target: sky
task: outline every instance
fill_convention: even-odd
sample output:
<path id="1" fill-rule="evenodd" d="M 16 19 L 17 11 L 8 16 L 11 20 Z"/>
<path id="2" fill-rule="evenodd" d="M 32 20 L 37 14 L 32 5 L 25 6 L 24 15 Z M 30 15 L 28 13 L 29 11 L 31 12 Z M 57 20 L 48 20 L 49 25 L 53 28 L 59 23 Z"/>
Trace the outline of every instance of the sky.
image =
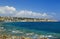
<path id="1" fill-rule="evenodd" d="M 19 17 L 23 17 L 36 18 L 46 18 L 53 19 L 60 20 L 59 16 L 60 18 L 60 0 L 0 0 L 0 16 L 12 16 Z"/>

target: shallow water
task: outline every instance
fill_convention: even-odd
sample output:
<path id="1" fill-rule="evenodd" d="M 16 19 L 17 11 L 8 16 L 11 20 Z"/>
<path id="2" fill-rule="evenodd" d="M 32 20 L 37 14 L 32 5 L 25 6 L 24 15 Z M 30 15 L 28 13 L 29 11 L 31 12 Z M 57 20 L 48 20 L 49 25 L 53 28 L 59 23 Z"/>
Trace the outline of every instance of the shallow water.
<path id="1" fill-rule="evenodd" d="M 49 35 L 49 34 L 53 35 L 57 35 L 60 36 L 60 22 L 2 22 L 1 24 L 0 22 L 0 27 L 4 27 L 5 31 L 5 32 L 2 33 L 6 33 L 10 34 L 8 33 L 13 34 L 12 31 L 18 31 L 26 33 L 33 33 L 31 32 L 38 34 Z M 16 34 L 18 35 L 20 34 L 18 33 Z M 17 33 L 13 33 L 15 34 Z"/>

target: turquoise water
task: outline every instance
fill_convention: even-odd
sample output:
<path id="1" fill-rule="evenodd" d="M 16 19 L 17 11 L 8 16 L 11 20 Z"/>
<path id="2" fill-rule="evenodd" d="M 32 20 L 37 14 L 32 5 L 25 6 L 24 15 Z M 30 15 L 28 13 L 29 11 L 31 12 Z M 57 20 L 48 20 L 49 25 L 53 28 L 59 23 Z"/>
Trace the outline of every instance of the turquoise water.
<path id="1" fill-rule="evenodd" d="M 18 33 L 20 32 L 23 32 L 23 34 L 27 33 L 33 33 L 41 35 L 51 35 L 60 36 L 60 22 L 2 22 L 4 23 L 0 23 L 0 27 L 2 27 L 6 30 L 4 32 L 0 32 L 1 33 L 13 34 L 18 35 L 22 35 L 22 33 Z M 17 33 L 13 33 L 13 30 L 15 32 L 16 30 Z"/>

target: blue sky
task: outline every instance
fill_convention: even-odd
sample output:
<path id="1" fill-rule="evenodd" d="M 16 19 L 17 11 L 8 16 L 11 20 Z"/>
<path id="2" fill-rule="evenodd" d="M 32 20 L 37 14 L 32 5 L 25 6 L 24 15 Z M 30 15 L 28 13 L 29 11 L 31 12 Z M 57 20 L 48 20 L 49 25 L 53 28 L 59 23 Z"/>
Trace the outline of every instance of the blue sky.
<path id="1" fill-rule="evenodd" d="M 1 7 L 8 6 L 8 7 L 12 7 L 15 8 L 18 14 L 20 12 L 21 13 L 21 11 L 27 12 L 27 15 L 28 15 L 28 12 L 31 12 L 32 11 L 32 14 L 33 12 L 36 12 L 36 13 L 41 13 L 41 14 L 44 14 L 44 15 L 47 14 L 48 15 L 48 18 L 50 16 L 52 19 L 57 19 L 57 20 L 60 20 L 59 16 L 60 17 L 60 0 L 0 0 L 0 5 Z M 3 14 L 0 14 L 0 15 L 3 15 Z M 38 15 L 37 17 L 39 17 Z M 28 16 L 31 17 L 31 16 Z M 18 12 L 18 11 L 20 11 Z M 29 11 L 27 12 L 27 11 Z M 5 10 L 6 11 L 6 10 Z M 36 17 L 36 16 L 35 17 Z M 42 17 L 42 16 L 41 17 Z"/>

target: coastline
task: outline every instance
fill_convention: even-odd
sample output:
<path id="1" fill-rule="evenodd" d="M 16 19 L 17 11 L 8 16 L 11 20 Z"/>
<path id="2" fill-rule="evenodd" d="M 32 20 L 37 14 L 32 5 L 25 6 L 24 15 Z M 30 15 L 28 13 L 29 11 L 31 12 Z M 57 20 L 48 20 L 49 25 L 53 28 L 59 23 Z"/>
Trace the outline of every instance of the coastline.
<path id="1" fill-rule="evenodd" d="M 56 20 L 44 18 L 31 18 L 19 17 L 1 17 L 0 15 L 0 22 L 59 22 Z"/>

